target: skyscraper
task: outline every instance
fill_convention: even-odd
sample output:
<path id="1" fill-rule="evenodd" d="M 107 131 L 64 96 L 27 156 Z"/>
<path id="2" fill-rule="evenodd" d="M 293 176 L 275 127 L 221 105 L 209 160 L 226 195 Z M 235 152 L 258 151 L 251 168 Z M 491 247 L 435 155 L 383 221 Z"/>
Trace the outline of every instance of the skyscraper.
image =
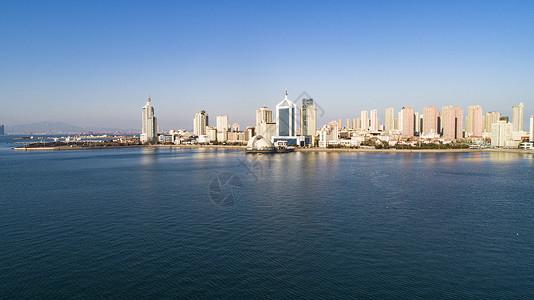
<path id="1" fill-rule="evenodd" d="M 379 128 L 379 121 L 376 109 L 370 111 L 370 130 L 374 132 L 377 132 Z"/>
<path id="2" fill-rule="evenodd" d="M 401 131 L 403 130 L 403 112 L 402 110 L 398 112 L 397 124 L 397 128 L 395 128 Z"/>
<path id="3" fill-rule="evenodd" d="M 522 102 L 518 105 L 513 106 L 513 113 L 512 117 L 513 125 L 513 131 L 523 131 L 524 115 L 524 103 Z"/>
<path id="4" fill-rule="evenodd" d="M 288 94 L 286 90 L 285 99 L 276 105 L 276 111 L 277 117 L 276 115 L 277 136 L 296 136 L 296 106 L 293 102 L 288 99 Z"/>
<path id="5" fill-rule="evenodd" d="M 368 115 L 368 111 L 364 110 L 365 111 L 361 111 L 361 129 L 364 130 L 368 130 L 369 128 L 369 122 Z"/>
<path id="6" fill-rule="evenodd" d="M 428 107 L 425 107 L 424 109 L 423 134 L 426 135 L 433 134 L 437 134 L 441 131 L 439 129 L 440 112 L 436 107 L 432 106 Z"/>
<path id="7" fill-rule="evenodd" d="M 301 110 L 300 114 L 301 126 L 301 135 L 310 137 L 314 138 L 316 134 L 317 126 L 317 107 L 314 103 L 312 98 L 302 98 Z"/>
<path id="8" fill-rule="evenodd" d="M 351 119 L 346 119 L 346 128 L 348 129 L 352 129 L 352 126 Z"/>
<path id="9" fill-rule="evenodd" d="M 195 136 L 206 135 L 207 133 L 206 128 L 209 124 L 208 113 L 204 110 L 202 110 L 195 114 L 194 123 L 194 127 L 193 132 Z"/>
<path id="10" fill-rule="evenodd" d="M 395 123 L 394 108 L 391 107 L 386 109 L 385 118 L 385 130 L 388 131 L 395 129 Z"/>
<path id="11" fill-rule="evenodd" d="M 466 136 L 478 136 L 476 137 L 482 136 L 483 127 L 482 116 L 482 107 L 478 105 L 474 105 L 476 106 L 469 106 L 465 124 Z"/>
<path id="12" fill-rule="evenodd" d="M 401 111 L 402 115 L 402 134 L 403 136 L 407 136 L 409 137 L 414 136 L 414 111 L 413 107 L 403 107 Z"/>
<path id="13" fill-rule="evenodd" d="M 262 107 L 258 110 L 256 110 L 256 127 L 258 127 L 260 123 L 272 123 L 273 117 L 273 112 L 266 107 L 264 107 L 266 106 Z"/>
<path id="14" fill-rule="evenodd" d="M 534 113 L 530 118 L 530 142 L 534 142 Z"/>
<path id="15" fill-rule="evenodd" d="M 156 142 L 157 138 L 157 119 L 154 115 L 154 108 L 152 107 L 150 94 L 148 100 L 146 104 L 142 110 L 142 132 L 140 136 L 140 141 L 144 143 L 146 142 L 151 143 Z"/>

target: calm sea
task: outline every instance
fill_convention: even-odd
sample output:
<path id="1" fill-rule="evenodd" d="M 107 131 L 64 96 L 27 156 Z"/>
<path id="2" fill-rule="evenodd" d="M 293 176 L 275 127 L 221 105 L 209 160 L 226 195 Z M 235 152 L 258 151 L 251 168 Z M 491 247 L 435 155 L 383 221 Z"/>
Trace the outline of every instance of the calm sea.
<path id="1" fill-rule="evenodd" d="M 242 151 L 197 149 L 124 149 L 42 152 L 14 152 L 6 137 L 0 137 L 0 298 L 64 298 L 129 297 L 168 298 L 335 298 L 494 298 L 525 299 L 534 297 L 534 156 L 527 154 L 495 153 L 414 154 L 364 153 L 299 153 L 247 156 Z"/>

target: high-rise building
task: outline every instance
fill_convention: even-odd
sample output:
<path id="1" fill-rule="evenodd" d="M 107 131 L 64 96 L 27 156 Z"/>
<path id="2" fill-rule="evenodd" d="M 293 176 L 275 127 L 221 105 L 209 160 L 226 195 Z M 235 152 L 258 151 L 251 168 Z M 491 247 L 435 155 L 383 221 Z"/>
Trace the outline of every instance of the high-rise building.
<path id="1" fill-rule="evenodd" d="M 414 129 L 417 134 L 420 134 L 422 129 L 421 124 L 422 126 L 422 114 L 418 113 L 420 112 L 415 112 L 414 115 Z"/>
<path id="2" fill-rule="evenodd" d="M 534 113 L 530 118 L 530 132 L 529 139 L 530 137 L 530 142 L 534 142 Z"/>
<path id="3" fill-rule="evenodd" d="M 491 136 L 491 146 L 494 147 L 505 147 L 506 145 L 506 141 L 510 140 L 512 135 L 513 128 L 513 124 L 503 120 L 501 120 L 497 122 L 492 124 Z"/>
<path id="4" fill-rule="evenodd" d="M 276 105 L 276 110 L 277 136 L 296 136 L 296 105 L 292 101 L 288 99 L 288 94 L 286 90 L 285 97 L 281 102 Z"/>
<path id="5" fill-rule="evenodd" d="M 352 129 L 352 126 L 351 119 L 346 119 L 346 128 L 348 129 Z"/>
<path id="6" fill-rule="evenodd" d="M 4 125 L 0 125 L 0 135 L 5 135 L 5 129 Z"/>
<path id="7" fill-rule="evenodd" d="M 355 118 L 357 119 L 352 119 L 352 129 L 354 129 L 354 130 L 359 128 L 360 126 L 359 118 Z"/>
<path id="8" fill-rule="evenodd" d="M 403 107 L 401 111 L 402 115 L 402 135 L 405 136 L 414 136 L 415 127 L 414 124 L 414 111 L 413 107 Z"/>
<path id="9" fill-rule="evenodd" d="M 362 129 L 362 123 L 361 118 L 356 118 L 356 125 L 357 125 L 355 129 Z"/>
<path id="10" fill-rule="evenodd" d="M 483 132 L 491 132 L 491 125 L 499 121 L 501 117 L 501 113 L 495 111 L 493 112 L 489 112 L 485 114 L 483 126 Z"/>
<path id="11" fill-rule="evenodd" d="M 314 103 L 313 98 L 302 98 L 301 111 L 300 113 L 301 135 L 311 137 L 312 144 L 314 144 L 317 127 L 317 107 Z"/>
<path id="12" fill-rule="evenodd" d="M 140 136 L 140 141 L 144 143 L 146 142 L 153 143 L 157 141 L 157 119 L 154 115 L 154 108 L 152 107 L 150 94 L 148 100 L 146 104 L 142 110 L 142 132 Z"/>
<path id="13" fill-rule="evenodd" d="M 454 140 L 456 131 L 455 124 L 455 112 L 453 107 L 451 106 L 446 106 L 442 108 L 441 126 L 442 124 L 442 137 L 446 140 Z"/>
<path id="14" fill-rule="evenodd" d="M 231 132 L 239 132 L 240 130 L 240 128 L 239 123 L 233 123 L 231 127 Z"/>
<path id="15" fill-rule="evenodd" d="M 361 111 L 361 129 L 366 130 L 370 129 L 369 128 L 369 124 L 368 111 L 364 110 L 365 111 Z"/>
<path id="16" fill-rule="evenodd" d="M 456 117 L 455 123 L 456 131 L 455 135 L 455 139 L 459 139 L 463 138 L 463 130 L 464 124 L 463 126 L 464 115 L 463 117 L 464 113 L 463 111 L 458 105 L 455 109 L 455 119 Z M 480 121 L 481 123 L 481 119 L 480 117 Z M 481 131 L 481 126 L 480 129 Z"/>
<path id="17" fill-rule="evenodd" d="M 376 109 L 370 111 L 370 130 L 373 132 L 377 132 L 379 128 L 379 121 Z"/>
<path id="18" fill-rule="evenodd" d="M 216 126 L 217 134 L 217 141 L 222 142 L 226 141 L 228 138 L 228 130 L 229 128 L 228 115 L 220 115 L 216 117 L 217 128 Z"/>
<path id="19" fill-rule="evenodd" d="M 385 114 L 385 130 L 388 131 L 395 129 L 395 123 L 394 108 L 390 107 L 391 108 L 387 108 Z"/>
<path id="20" fill-rule="evenodd" d="M 193 132 L 195 136 L 206 135 L 207 135 L 206 127 L 210 125 L 209 124 L 208 113 L 204 110 L 202 110 L 197 113 L 196 114 L 194 120 L 194 127 Z"/>
<path id="21" fill-rule="evenodd" d="M 483 122 L 482 117 L 483 113 L 482 111 L 482 107 L 478 105 L 474 105 L 476 106 L 469 106 L 465 124 L 466 136 L 478 136 L 476 137 L 482 136 L 483 128 Z"/>
<path id="22" fill-rule="evenodd" d="M 424 117 L 423 126 L 423 134 L 426 135 L 432 134 L 436 134 L 440 133 L 440 111 L 434 106 L 424 107 L 424 114 L 423 112 Z"/>
<path id="23" fill-rule="evenodd" d="M 522 102 L 518 105 L 513 106 L 513 113 L 512 117 L 513 125 L 513 131 L 523 131 L 524 124 L 524 103 Z"/>
<path id="24" fill-rule="evenodd" d="M 258 127 L 260 123 L 272 123 L 273 121 L 273 112 L 266 107 L 264 107 L 266 106 L 262 107 L 258 110 L 256 110 L 256 127 Z"/>
<path id="25" fill-rule="evenodd" d="M 216 127 L 218 132 L 228 131 L 229 125 L 228 119 L 228 115 L 218 115 L 216 119 L 217 127 Z"/>
<path id="26" fill-rule="evenodd" d="M 403 112 L 402 110 L 398 112 L 397 125 L 397 129 L 401 131 L 403 130 Z"/>
<path id="27" fill-rule="evenodd" d="M 342 129 L 343 127 L 342 119 L 338 119 L 337 123 L 338 121 L 338 125 L 339 129 Z"/>
<path id="28" fill-rule="evenodd" d="M 450 141 L 459 139 L 463 137 L 463 111 L 458 105 L 455 109 L 451 106 L 446 106 L 442 108 L 442 118 L 441 116 L 442 124 L 442 135 L 445 140 L 450 140 Z"/>

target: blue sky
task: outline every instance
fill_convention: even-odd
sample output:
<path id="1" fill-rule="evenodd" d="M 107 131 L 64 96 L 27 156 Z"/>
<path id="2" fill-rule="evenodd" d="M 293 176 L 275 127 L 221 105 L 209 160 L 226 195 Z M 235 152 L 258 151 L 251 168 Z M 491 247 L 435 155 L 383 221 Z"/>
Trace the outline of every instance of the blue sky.
<path id="1" fill-rule="evenodd" d="M 534 109 L 534 1 L 335 1 L 227 1 L 2 1 L 0 24 L 0 123 L 11 125 L 41 121 L 60 121 L 82 126 L 140 128 L 141 108 L 150 92 L 159 124 L 164 129 L 192 128 L 192 120 L 196 111 L 206 109 L 214 122 L 217 114 L 228 114 L 230 121 L 246 126 L 254 124 L 255 110 L 264 105 L 274 108 L 288 88 L 290 98 L 307 91 L 325 111 L 319 123 L 340 118 L 357 118 L 362 110 L 378 109 L 382 124 L 385 108 L 411 106 L 422 113 L 424 106 L 460 105 L 466 112 L 469 105 L 482 105 L 484 112 L 496 110 L 511 116 L 511 105 L 525 102 L 525 124 Z"/>

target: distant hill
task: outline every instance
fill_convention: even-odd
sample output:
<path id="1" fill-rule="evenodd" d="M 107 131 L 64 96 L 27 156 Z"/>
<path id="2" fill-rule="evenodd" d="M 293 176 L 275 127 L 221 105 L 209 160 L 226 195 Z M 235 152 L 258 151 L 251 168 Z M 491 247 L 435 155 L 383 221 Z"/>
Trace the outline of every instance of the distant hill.
<path id="1" fill-rule="evenodd" d="M 86 128 L 73 125 L 61 122 L 36 122 L 36 123 L 16 125 L 10 126 L 5 125 L 5 133 L 8 134 L 72 134 L 93 132 L 98 133 L 106 133 L 125 132 L 129 132 L 134 133 L 139 131 L 139 129 L 122 129 L 118 128 L 96 127 Z"/>

